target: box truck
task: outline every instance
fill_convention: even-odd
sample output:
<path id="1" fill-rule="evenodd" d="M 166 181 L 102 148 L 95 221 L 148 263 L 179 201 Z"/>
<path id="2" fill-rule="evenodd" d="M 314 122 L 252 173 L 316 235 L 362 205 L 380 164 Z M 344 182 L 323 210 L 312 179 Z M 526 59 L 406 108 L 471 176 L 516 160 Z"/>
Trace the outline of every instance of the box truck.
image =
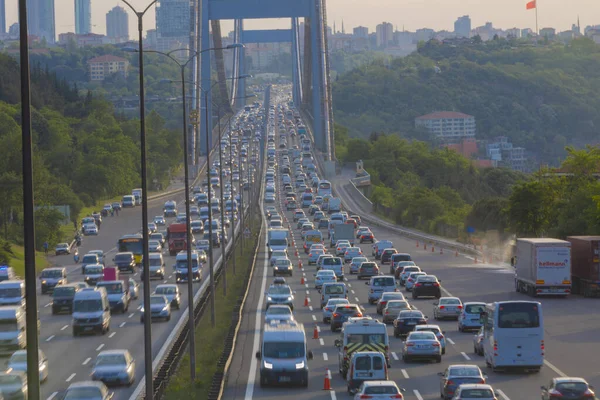
<path id="1" fill-rule="evenodd" d="M 582 295 L 585 297 L 600 297 L 600 236 L 571 236 L 566 239 L 571 243 L 572 275 L 572 293 Z"/>

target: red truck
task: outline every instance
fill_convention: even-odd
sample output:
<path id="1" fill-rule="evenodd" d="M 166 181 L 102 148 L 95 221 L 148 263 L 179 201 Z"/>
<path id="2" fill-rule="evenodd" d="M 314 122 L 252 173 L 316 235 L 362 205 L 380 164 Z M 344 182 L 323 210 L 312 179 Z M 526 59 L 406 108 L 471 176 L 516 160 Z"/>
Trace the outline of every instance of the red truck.
<path id="1" fill-rule="evenodd" d="M 570 236 L 565 239 L 571 243 L 572 275 L 572 293 L 582 295 L 585 297 L 600 297 L 600 236 Z"/>
<path id="2" fill-rule="evenodd" d="M 104 273 L 103 280 L 106 281 L 115 281 L 119 280 L 119 271 L 117 267 L 105 267 L 104 269 Z"/>
<path id="3" fill-rule="evenodd" d="M 169 252 L 170 256 L 176 256 L 178 252 L 183 250 L 187 250 L 186 225 L 186 223 L 172 223 L 167 229 L 167 236 L 166 238 L 168 242 Z"/>

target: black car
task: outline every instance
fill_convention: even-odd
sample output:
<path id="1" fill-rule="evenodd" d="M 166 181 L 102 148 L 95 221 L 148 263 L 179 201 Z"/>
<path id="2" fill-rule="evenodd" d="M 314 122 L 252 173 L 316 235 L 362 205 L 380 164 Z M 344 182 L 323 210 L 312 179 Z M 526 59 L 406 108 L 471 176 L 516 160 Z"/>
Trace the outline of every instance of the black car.
<path id="1" fill-rule="evenodd" d="M 412 298 L 416 299 L 420 297 L 432 297 L 441 298 L 441 286 L 439 281 L 436 276 L 432 275 L 424 275 L 418 277 L 416 282 L 413 287 L 412 294 Z"/>
<path id="2" fill-rule="evenodd" d="M 355 304 L 341 304 L 336 306 L 332 314 L 330 321 L 330 327 L 332 332 L 336 332 L 337 330 L 341 329 L 343 324 L 350 318 L 355 317 L 363 317 L 362 312 L 359 306 Z"/>
<path id="3" fill-rule="evenodd" d="M 359 280 L 365 277 L 369 278 L 373 276 L 378 276 L 380 273 L 377 263 L 373 262 L 363 262 L 360 266 L 358 273 L 357 272 L 357 277 Z"/>
<path id="4" fill-rule="evenodd" d="M 55 287 L 52 296 L 53 297 L 52 304 L 52 314 L 54 315 L 64 311 L 67 311 L 70 315 L 73 310 L 73 301 L 75 294 L 79 289 L 76 285 L 67 284 Z"/>
<path id="5" fill-rule="evenodd" d="M 126 272 L 135 273 L 135 269 L 136 265 L 135 256 L 130 252 L 123 252 L 121 253 L 117 253 L 113 259 L 114 263 L 120 272 Z"/>
<path id="6" fill-rule="evenodd" d="M 381 263 L 384 264 L 390 261 L 392 255 L 397 253 L 399 252 L 395 249 L 391 248 L 392 249 L 386 249 L 382 252 L 381 257 Z"/>
<path id="7" fill-rule="evenodd" d="M 398 317 L 394 320 L 393 324 L 394 328 L 394 337 L 404 337 L 414 330 L 415 325 L 426 325 L 427 323 L 428 317 L 424 315 L 421 311 L 415 310 L 404 310 L 399 313 Z"/>

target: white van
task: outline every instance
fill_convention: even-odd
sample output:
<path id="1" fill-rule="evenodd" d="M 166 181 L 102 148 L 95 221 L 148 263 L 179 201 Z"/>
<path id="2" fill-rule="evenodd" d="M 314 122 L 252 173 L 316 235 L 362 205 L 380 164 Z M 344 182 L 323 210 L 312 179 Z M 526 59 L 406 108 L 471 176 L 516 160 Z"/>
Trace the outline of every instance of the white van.
<path id="1" fill-rule="evenodd" d="M 20 306 L 14 305 L 12 306 L 4 306 L 0 307 L 0 324 L 3 328 L 0 332 L 0 354 L 5 355 L 12 354 L 14 351 L 24 349 L 26 348 L 26 323 L 25 310 Z"/>
<path id="2" fill-rule="evenodd" d="M 25 294 L 25 282 L 21 280 L 1 281 L 0 284 L 0 306 L 9 305 L 16 305 L 26 307 Z"/>
<path id="3" fill-rule="evenodd" d="M 325 306 L 330 299 L 337 298 L 343 298 L 347 299 L 348 297 L 347 293 L 348 293 L 347 287 L 344 283 L 334 282 L 326 282 L 322 284 L 321 295 L 321 310 Z"/>
<path id="4" fill-rule="evenodd" d="M 136 200 L 134 196 L 132 195 L 124 195 L 122 199 L 122 204 L 123 208 L 132 208 L 136 206 Z"/>
<path id="5" fill-rule="evenodd" d="M 93 288 L 86 288 L 81 290 L 76 293 L 73 302 L 72 327 L 73 336 L 77 336 L 84 333 L 99 333 L 103 335 L 109 331 L 111 318 L 110 309 L 110 305 L 106 289 L 102 287 L 95 287 Z"/>
<path id="6" fill-rule="evenodd" d="M 352 354 L 349 364 L 350 368 L 347 375 L 347 391 L 352 394 L 356 393 L 363 382 L 368 381 L 383 381 L 388 380 L 388 372 L 386 359 L 383 353 L 376 351 L 359 351 Z"/>

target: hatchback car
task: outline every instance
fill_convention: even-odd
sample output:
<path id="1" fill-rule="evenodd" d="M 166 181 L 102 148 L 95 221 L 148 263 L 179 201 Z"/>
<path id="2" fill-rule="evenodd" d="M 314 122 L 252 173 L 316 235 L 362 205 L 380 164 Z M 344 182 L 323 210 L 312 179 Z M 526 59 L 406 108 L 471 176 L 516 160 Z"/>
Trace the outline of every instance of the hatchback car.
<path id="1" fill-rule="evenodd" d="M 330 320 L 330 328 L 332 332 L 335 332 L 342 328 L 342 325 L 350 318 L 363 316 L 361 308 L 356 304 L 340 304 L 336 306 Z"/>
<path id="2" fill-rule="evenodd" d="M 363 262 L 360 266 L 357 275 L 357 279 L 361 280 L 363 278 L 368 277 L 368 278 L 379 275 L 379 269 L 378 265 L 374 262 Z"/>
<path id="3" fill-rule="evenodd" d="M 437 374 L 441 377 L 440 382 L 440 397 L 446 400 L 448 400 L 452 398 L 457 388 L 463 384 L 486 384 L 486 377 L 477 365 L 465 364 L 454 364 L 447 367 L 445 371 Z"/>
<path id="4" fill-rule="evenodd" d="M 294 296 L 292 291 L 288 285 L 283 285 L 279 284 L 277 285 L 271 285 L 268 289 L 266 293 L 267 300 L 266 303 L 266 307 L 267 311 L 271 305 L 280 304 L 288 305 L 293 311 L 294 307 Z"/>
<path id="5" fill-rule="evenodd" d="M 433 312 L 434 318 L 435 320 L 448 319 L 458 319 L 463 307 L 462 303 L 459 298 L 455 297 L 440 297 L 439 300 L 433 303 L 434 307 Z"/>
<path id="6" fill-rule="evenodd" d="M 405 363 L 407 363 L 415 359 L 432 359 L 439 363 L 441 362 L 441 345 L 433 332 L 428 332 L 414 331 L 409 333 L 403 344 L 402 353 L 402 358 Z"/>
<path id="7" fill-rule="evenodd" d="M 131 386 L 135 380 L 135 362 L 128 350 L 108 350 L 100 352 L 96 358 L 91 375 L 92 379 L 96 381 L 101 381 L 108 385 L 124 385 Z"/>
<path id="8" fill-rule="evenodd" d="M 478 355 L 483 356 L 484 354 L 483 344 L 484 334 L 484 329 L 482 326 L 478 331 L 473 337 L 473 345 L 474 353 Z"/>
<path id="9" fill-rule="evenodd" d="M 428 317 L 424 315 L 421 311 L 417 310 L 407 310 L 405 311 L 401 311 L 396 318 L 393 323 L 394 327 L 394 336 L 397 338 L 406 336 L 409 332 L 413 331 L 416 325 L 423 325 L 427 324 Z"/>
<path id="10" fill-rule="evenodd" d="M 382 265 L 383 264 L 390 262 L 391 257 L 393 254 L 397 254 L 398 252 L 396 249 L 392 248 L 386 248 L 381 252 L 381 256 L 380 256 Z"/>
<path id="11" fill-rule="evenodd" d="M 157 285 L 153 294 L 156 295 L 161 295 L 166 297 L 172 309 L 179 309 L 181 305 L 181 300 L 179 288 L 176 284 L 161 284 Z"/>
<path id="12" fill-rule="evenodd" d="M 405 390 L 403 388 L 399 388 L 394 381 L 389 380 L 385 381 L 369 381 L 363 382 L 354 396 L 354 400 L 371 399 L 383 400 L 402 399 L 404 398 L 402 394 Z"/>
<path id="13" fill-rule="evenodd" d="M 15 371 L 19 371 L 25 373 L 27 372 L 27 350 L 18 350 L 12 354 L 8 362 L 8 369 Z M 46 382 L 48 375 L 48 360 L 42 350 L 39 350 L 38 354 L 39 368 L 39 378 L 41 383 Z"/>
<path id="14" fill-rule="evenodd" d="M 438 341 L 440 342 L 442 355 L 446 354 L 446 346 L 445 331 L 442 331 L 440 327 L 437 325 L 431 325 L 427 324 L 429 325 L 419 325 L 415 326 L 415 332 L 418 331 L 424 331 L 431 332 L 435 334 Z"/>
<path id="15" fill-rule="evenodd" d="M 324 323 L 329 323 L 331 319 L 331 317 L 337 305 L 342 305 L 349 304 L 348 300 L 344 298 L 332 298 L 334 299 L 329 299 L 325 306 L 323 307 L 322 312 L 322 319 Z"/>
<path id="16" fill-rule="evenodd" d="M 355 257 L 360 257 L 363 255 L 362 250 L 358 247 L 349 247 L 345 249 L 344 257 L 343 255 L 345 264 L 346 263 L 350 263 Z"/>
<path id="17" fill-rule="evenodd" d="M 347 241 L 339 241 L 336 246 L 335 254 L 338 256 L 344 256 L 345 253 L 347 249 L 351 247 L 350 243 Z"/>
<path id="18" fill-rule="evenodd" d="M 569 399 L 596 399 L 595 394 L 593 391 L 593 387 L 589 385 L 587 381 L 582 378 L 568 377 L 558 377 L 552 379 L 547 387 L 543 386 L 541 388 L 542 392 L 541 396 L 542 400 Z"/>
<path id="19" fill-rule="evenodd" d="M 315 280 L 315 288 L 317 289 L 321 289 L 324 283 L 331 282 L 337 282 L 337 278 L 334 271 L 332 270 L 322 270 L 324 269 L 317 271 L 317 274 L 314 274 Z"/>
<path id="20" fill-rule="evenodd" d="M 399 277 L 399 281 L 400 285 L 405 286 L 407 280 L 411 272 L 421 272 L 421 268 L 417 266 L 405 266 L 402 270 Z M 397 271 L 401 268 L 399 267 L 395 270 Z"/>
<path id="21" fill-rule="evenodd" d="M 162 246 L 159 240 L 149 240 L 148 243 L 148 251 L 151 252 L 162 252 Z"/>
<path id="22" fill-rule="evenodd" d="M 153 221 L 155 225 L 159 226 L 163 226 L 166 225 L 166 221 L 164 217 L 162 216 L 155 216 Z"/>
<path id="23" fill-rule="evenodd" d="M 381 315 L 388 301 L 393 300 L 405 300 L 405 298 L 403 294 L 399 292 L 383 292 L 379 300 L 377 301 L 377 305 L 376 309 L 377 313 Z"/>
<path id="24" fill-rule="evenodd" d="M 424 276 L 419 276 L 416 281 L 414 287 L 412 291 L 412 298 L 417 299 L 420 297 L 435 297 L 439 299 L 441 296 L 441 281 L 438 280 L 436 276 L 432 275 L 426 275 Z"/>
<path id="25" fill-rule="evenodd" d="M 481 314 L 485 311 L 486 307 L 486 303 L 480 302 L 465 302 L 463 306 L 462 312 L 458 315 L 458 330 L 461 332 L 478 329 L 482 326 L 481 319 Z"/>
<path id="26" fill-rule="evenodd" d="M 270 321 L 294 321 L 294 316 L 292 311 L 288 305 L 271 305 L 265 313 L 265 323 L 270 323 Z"/>
<path id="27" fill-rule="evenodd" d="M 0 372 L 0 392 L 3 396 L 3 398 L 10 399 L 21 399 L 25 400 L 28 398 L 27 377 L 25 372 L 9 370 L 5 372 Z"/>
<path id="28" fill-rule="evenodd" d="M 61 400 L 109 400 L 113 398 L 113 393 L 109 391 L 107 387 L 104 383 L 97 381 L 80 381 L 70 385 L 65 392 Z"/>
<path id="29" fill-rule="evenodd" d="M 421 276 L 427 275 L 427 273 L 425 272 L 411 272 L 408 277 L 405 283 L 405 289 L 407 292 L 411 292 L 418 277 Z"/>
<path id="30" fill-rule="evenodd" d="M 273 266 L 274 266 L 277 260 L 277 259 L 284 258 L 288 258 L 288 255 L 286 250 L 274 250 L 271 254 L 270 261 L 270 265 Z"/>
<path id="31" fill-rule="evenodd" d="M 406 310 L 411 310 L 414 308 L 405 300 L 389 300 L 386 305 L 382 311 L 383 319 L 383 323 L 388 324 L 394 321 L 401 311 Z"/>
<path id="32" fill-rule="evenodd" d="M 151 295 L 150 300 L 151 316 L 152 320 L 157 319 L 163 319 L 169 321 L 171 317 L 171 309 L 169 300 L 163 295 Z M 142 323 L 144 322 L 145 314 L 144 306 L 142 305 L 140 312 L 141 312 L 140 319 Z"/>
<path id="33" fill-rule="evenodd" d="M 70 245 L 67 243 L 60 243 L 56 245 L 55 250 L 55 255 L 57 256 L 62 254 L 66 254 L 66 255 L 70 254 Z"/>
<path id="34" fill-rule="evenodd" d="M 491 386 L 486 384 L 461 384 L 458 388 L 451 400 L 499 400 L 495 392 Z"/>
<path id="35" fill-rule="evenodd" d="M 394 274 L 395 278 L 399 280 L 402 273 L 405 267 L 410 266 L 416 266 L 416 264 L 412 261 L 400 261 L 394 264 Z"/>
<path id="36" fill-rule="evenodd" d="M 323 249 L 315 248 L 317 249 L 311 249 L 308 256 L 308 265 L 315 264 L 316 264 L 317 260 L 318 260 L 319 256 L 325 254 L 325 250 Z"/>
<path id="37" fill-rule="evenodd" d="M 285 274 L 291 276 L 293 275 L 293 268 L 291 260 L 287 258 L 278 258 L 273 266 L 273 276 L 275 276 Z"/>
<path id="38" fill-rule="evenodd" d="M 349 268 L 349 273 L 352 274 L 357 274 L 359 270 L 361 264 L 365 262 L 368 262 L 368 258 L 361 256 L 360 257 L 356 257 L 352 258 Z"/>

